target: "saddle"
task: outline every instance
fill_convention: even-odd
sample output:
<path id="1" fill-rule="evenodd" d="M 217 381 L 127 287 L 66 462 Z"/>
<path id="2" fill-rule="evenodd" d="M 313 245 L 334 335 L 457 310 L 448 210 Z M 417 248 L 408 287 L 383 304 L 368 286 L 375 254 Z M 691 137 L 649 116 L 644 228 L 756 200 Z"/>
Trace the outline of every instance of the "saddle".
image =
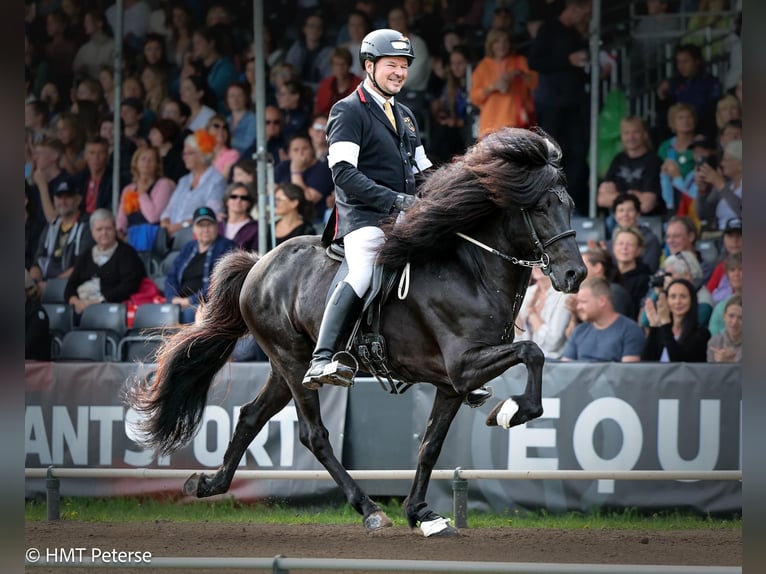
<path id="1" fill-rule="evenodd" d="M 356 320 L 352 329 L 341 360 L 350 364 L 353 368 L 358 369 L 361 361 L 361 369 L 375 377 L 383 389 L 393 394 L 402 394 L 416 382 L 406 380 L 391 369 L 388 358 L 386 341 L 380 331 L 382 308 L 388 300 L 401 274 L 402 269 L 392 269 L 375 263 L 371 286 L 365 296 L 361 314 Z M 348 267 L 345 257 L 344 245 L 332 242 L 326 249 L 327 257 L 342 262 L 327 293 L 331 294 L 340 280 L 346 276 Z"/>

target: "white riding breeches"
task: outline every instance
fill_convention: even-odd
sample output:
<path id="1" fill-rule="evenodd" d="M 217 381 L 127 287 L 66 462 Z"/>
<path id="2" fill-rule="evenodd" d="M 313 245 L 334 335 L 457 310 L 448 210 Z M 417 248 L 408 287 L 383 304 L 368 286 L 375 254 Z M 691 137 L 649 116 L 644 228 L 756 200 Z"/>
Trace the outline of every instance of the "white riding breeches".
<path id="1" fill-rule="evenodd" d="M 355 230 L 344 236 L 345 256 L 348 266 L 348 274 L 343 280 L 350 285 L 358 297 L 362 298 L 370 286 L 372 278 L 374 264 L 378 249 L 385 241 L 385 234 L 379 227 L 367 226 Z"/>

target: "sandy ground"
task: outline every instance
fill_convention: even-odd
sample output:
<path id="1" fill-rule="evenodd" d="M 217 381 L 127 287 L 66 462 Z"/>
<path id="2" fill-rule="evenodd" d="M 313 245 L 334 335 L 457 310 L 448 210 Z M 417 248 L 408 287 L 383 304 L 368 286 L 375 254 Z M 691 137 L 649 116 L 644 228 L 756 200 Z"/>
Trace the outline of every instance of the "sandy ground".
<path id="1" fill-rule="evenodd" d="M 742 542 L 741 529 L 675 531 L 567 530 L 496 528 L 463 529 L 456 538 L 427 538 L 405 527 L 397 526 L 368 534 L 361 525 L 280 525 L 156 522 L 142 523 L 92 523 L 64 521 L 50 523 L 30 521 L 25 528 L 26 546 L 41 550 L 59 548 L 85 547 L 88 557 L 91 548 L 149 552 L 156 557 L 188 556 L 203 557 L 252 557 L 265 558 L 280 555 L 292 558 L 340 558 L 511 562 L 669 565 L 742 566 Z M 64 568 L 27 567 L 27 573 L 65 574 L 100 571 L 107 568 Z M 119 568 L 109 572 L 176 572 L 180 570 L 149 568 Z M 217 574 L 246 571 L 223 570 L 194 570 L 190 572 Z"/>

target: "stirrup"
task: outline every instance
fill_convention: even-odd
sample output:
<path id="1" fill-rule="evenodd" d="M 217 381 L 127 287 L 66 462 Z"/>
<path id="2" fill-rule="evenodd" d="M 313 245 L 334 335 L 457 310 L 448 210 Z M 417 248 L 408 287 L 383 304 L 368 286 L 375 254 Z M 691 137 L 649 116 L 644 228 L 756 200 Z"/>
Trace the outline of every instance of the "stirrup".
<path id="1" fill-rule="evenodd" d="M 344 387 L 351 387 L 354 383 L 354 378 L 358 370 L 358 364 L 355 358 L 349 353 L 345 351 L 340 351 L 333 356 L 333 360 L 324 364 L 321 373 L 308 374 L 312 371 L 311 367 L 304 377 L 302 384 L 305 388 L 312 390 L 316 390 L 327 384 Z"/>
<path id="2" fill-rule="evenodd" d="M 476 408 L 481 406 L 494 395 L 491 387 L 483 386 L 479 388 L 468 392 L 465 397 L 463 403 L 467 405 L 471 408 Z"/>

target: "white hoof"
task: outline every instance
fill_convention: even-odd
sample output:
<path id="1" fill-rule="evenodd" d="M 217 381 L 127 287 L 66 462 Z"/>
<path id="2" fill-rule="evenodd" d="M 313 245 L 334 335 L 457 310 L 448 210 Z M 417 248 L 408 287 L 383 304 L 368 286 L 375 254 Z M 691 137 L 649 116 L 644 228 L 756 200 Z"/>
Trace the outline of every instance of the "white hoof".
<path id="1" fill-rule="evenodd" d="M 509 429 L 510 427 L 511 421 L 514 416 L 519 410 L 519 406 L 515 400 L 508 398 L 503 404 L 496 416 L 497 424 L 505 429 Z"/>
<path id="2" fill-rule="evenodd" d="M 426 538 L 434 535 L 438 535 L 446 530 L 454 530 L 450 525 L 450 519 L 441 517 L 430 521 L 424 521 L 420 523 L 420 528 Z"/>

